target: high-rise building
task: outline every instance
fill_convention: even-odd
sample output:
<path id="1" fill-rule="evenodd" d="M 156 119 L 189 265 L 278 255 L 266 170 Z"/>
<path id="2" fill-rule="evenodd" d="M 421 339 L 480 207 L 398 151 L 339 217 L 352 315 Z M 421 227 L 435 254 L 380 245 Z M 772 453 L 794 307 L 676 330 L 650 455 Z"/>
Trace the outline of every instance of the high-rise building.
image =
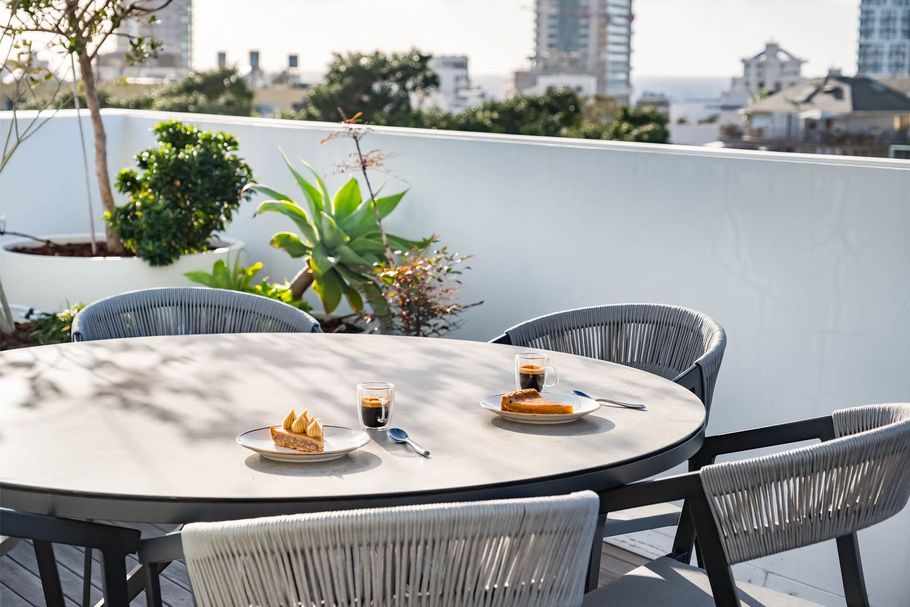
<path id="1" fill-rule="evenodd" d="M 860 15 L 858 59 L 858 75 L 882 78 L 897 78 L 910 76 L 910 0 L 861 0 Z"/>
<path id="2" fill-rule="evenodd" d="M 570 83 L 578 92 L 608 95 L 626 103 L 631 95 L 630 74 L 632 24 L 633 19 L 632 0 L 536 0 L 536 42 L 531 70 L 516 73 L 515 85 L 518 90 L 535 90 L 547 82 Z"/>
<path id="3" fill-rule="evenodd" d="M 169 4 L 154 14 L 158 21 L 151 23 L 146 20 L 131 19 L 122 23 L 118 31 L 128 36 L 117 36 L 114 52 L 102 54 L 98 63 L 102 69 L 102 77 L 129 76 L 168 78 L 180 77 L 190 71 L 192 59 L 192 0 L 174 0 Z M 138 37 L 157 40 L 162 44 L 156 57 L 151 57 L 141 64 L 133 66 L 126 59 L 130 49 L 130 38 Z M 151 6 L 160 5 L 160 1 L 150 0 L 138 0 L 140 4 L 146 2 Z"/>

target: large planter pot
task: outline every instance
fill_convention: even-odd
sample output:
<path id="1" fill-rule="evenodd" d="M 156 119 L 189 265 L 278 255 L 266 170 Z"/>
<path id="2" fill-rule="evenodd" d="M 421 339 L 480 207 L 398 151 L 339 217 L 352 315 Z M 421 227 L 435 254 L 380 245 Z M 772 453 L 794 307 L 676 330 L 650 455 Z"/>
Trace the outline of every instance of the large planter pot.
<path id="1" fill-rule="evenodd" d="M 11 249 L 34 246 L 34 241 L 20 240 L 5 242 L 0 249 L 0 278 L 10 303 L 28 306 L 44 312 L 60 311 L 69 303 L 90 303 L 101 298 L 128 291 L 147 288 L 173 286 L 189 286 L 195 284 L 185 278 L 184 273 L 196 270 L 210 271 L 216 260 L 223 260 L 228 264 L 243 248 L 242 241 L 221 237 L 217 243 L 217 248 L 203 253 L 184 255 L 170 266 L 154 267 L 136 257 L 70 257 L 39 255 L 16 252 Z M 51 241 L 76 243 L 89 241 L 89 234 L 46 236 Z"/>

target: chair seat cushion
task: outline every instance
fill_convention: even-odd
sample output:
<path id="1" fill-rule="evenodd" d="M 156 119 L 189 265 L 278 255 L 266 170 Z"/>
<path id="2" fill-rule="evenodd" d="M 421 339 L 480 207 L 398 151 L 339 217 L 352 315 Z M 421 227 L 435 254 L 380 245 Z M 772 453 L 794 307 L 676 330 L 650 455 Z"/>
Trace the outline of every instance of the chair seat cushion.
<path id="1" fill-rule="evenodd" d="M 634 570 L 615 581 L 599 588 L 585 596 L 583 607 L 597 607 L 612 606 L 629 607 L 640 605 L 651 607 L 714 607 L 708 576 L 703 570 L 664 556 Z M 759 586 L 737 582 L 742 607 L 818 607 L 818 604 L 797 597 Z"/>

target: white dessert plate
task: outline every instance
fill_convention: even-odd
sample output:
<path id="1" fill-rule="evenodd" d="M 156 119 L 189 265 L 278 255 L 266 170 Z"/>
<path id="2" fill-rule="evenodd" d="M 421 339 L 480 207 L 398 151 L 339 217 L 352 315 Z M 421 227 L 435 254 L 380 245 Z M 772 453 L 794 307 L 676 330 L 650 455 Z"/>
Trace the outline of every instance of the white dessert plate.
<path id="1" fill-rule="evenodd" d="M 236 441 L 242 446 L 256 452 L 261 456 L 271 460 L 285 462 L 304 462 L 309 463 L 326 461 L 342 457 L 346 454 L 366 445 L 369 441 L 369 436 L 363 431 L 340 426 L 324 425 L 324 451 L 320 453 L 306 453 L 292 449 L 277 446 L 271 439 L 269 427 L 258 428 L 238 435 Z"/>
<path id="2" fill-rule="evenodd" d="M 492 395 L 482 400 L 480 404 L 483 408 L 508 420 L 528 424 L 558 424 L 572 422 L 599 409 L 600 405 L 591 399 L 581 398 L 571 394 L 545 391 L 542 395 L 555 402 L 573 405 L 574 411 L 570 414 L 535 414 L 501 411 L 501 400 L 502 394 Z"/>

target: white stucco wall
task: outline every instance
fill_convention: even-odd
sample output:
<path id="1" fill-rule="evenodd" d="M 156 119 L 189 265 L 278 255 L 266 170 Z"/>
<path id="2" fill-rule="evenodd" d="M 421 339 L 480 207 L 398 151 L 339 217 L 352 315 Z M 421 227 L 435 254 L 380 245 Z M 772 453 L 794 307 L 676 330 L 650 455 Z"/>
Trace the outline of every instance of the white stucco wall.
<path id="1" fill-rule="evenodd" d="M 729 332 L 729 344 L 717 389 L 709 432 L 714 433 L 820 415 L 841 407 L 862 403 L 910 401 L 910 162 L 603 142 L 377 129 L 364 144 L 388 152 L 388 172 L 405 178 L 411 190 L 390 223 L 393 230 L 412 237 L 437 232 L 454 250 L 475 255 L 465 279 L 464 300 L 484 299 L 486 304 L 468 313 L 459 338 L 485 340 L 522 319 L 564 308 L 610 302 L 667 302 L 693 307 L 715 317 Z M 70 115 L 52 121 L 20 150 L 0 179 L 0 215 L 6 215 L 8 229 L 50 233 L 87 230 L 76 126 Z M 331 125 L 208 116 L 184 116 L 203 129 L 224 129 L 239 137 L 242 152 L 260 180 L 293 195 L 296 189 L 278 154 L 279 145 L 293 158 L 305 158 L 327 174 L 352 150 L 345 139 L 319 144 Z M 910 510 L 859 535 L 872 603 L 878 607 L 910 606 Z M 835 548 L 830 543 L 752 563 L 766 583 L 836 605 L 841 590 Z M 292 274 L 297 264 L 266 244 L 272 232 L 290 227 L 281 216 L 252 218 L 253 203 L 242 209 L 227 234 L 244 240 L 252 259 L 263 260 L 273 279 Z M 153 140 L 148 130 L 166 114 L 112 112 L 108 114 L 111 174 L 130 163 L 129 156 Z M 376 175 L 390 192 L 405 185 L 390 175 Z"/>

